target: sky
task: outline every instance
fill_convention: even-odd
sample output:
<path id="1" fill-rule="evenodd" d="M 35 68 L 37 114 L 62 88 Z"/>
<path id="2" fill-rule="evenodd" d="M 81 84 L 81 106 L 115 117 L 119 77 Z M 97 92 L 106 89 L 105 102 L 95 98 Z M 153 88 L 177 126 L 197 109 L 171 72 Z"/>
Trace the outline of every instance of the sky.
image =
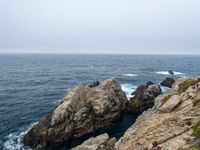
<path id="1" fill-rule="evenodd" d="M 130 54 L 200 54 L 200 0 L 0 0 L 0 53 L 99 53 Z"/>

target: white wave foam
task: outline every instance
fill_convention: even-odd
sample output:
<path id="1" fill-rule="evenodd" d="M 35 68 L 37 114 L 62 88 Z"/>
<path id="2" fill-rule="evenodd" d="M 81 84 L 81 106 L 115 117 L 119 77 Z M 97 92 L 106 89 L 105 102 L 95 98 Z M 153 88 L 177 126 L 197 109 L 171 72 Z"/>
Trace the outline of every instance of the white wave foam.
<path id="1" fill-rule="evenodd" d="M 174 75 L 186 75 L 184 73 L 178 72 L 174 72 Z"/>
<path id="2" fill-rule="evenodd" d="M 30 148 L 26 148 L 26 149 L 23 147 L 23 143 L 21 142 L 24 135 L 31 129 L 34 124 L 37 124 L 35 123 L 33 124 L 26 130 L 20 133 L 11 133 L 5 138 L 7 139 L 3 144 L 3 150 L 32 150 Z"/>
<path id="3" fill-rule="evenodd" d="M 131 84 L 125 83 L 127 84 L 121 84 L 122 91 L 123 90 L 126 94 L 126 95 L 129 100 L 132 96 L 131 93 L 136 90 L 137 86 L 135 86 Z"/>
<path id="4" fill-rule="evenodd" d="M 169 72 L 167 71 L 158 71 L 160 72 L 156 72 L 156 74 L 167 75 L 169 75 Z"/>
<path id="5" fill-rule="evenodd" d="M 167 71 L 159 71 L 155 73 L 158 74 L 165 75 L 169 75 L 171 74 Z M 181 72 L 173 71 L 174 75 L 180 76 L 185 75 L 185 74 Z"/>
<path id="6" fill-rule="evenodd" d="M 162 92 L 167 92 L 171 90 L 172 89 L 167 87 L 161 86 Z"/>
<path id="7" fill-rule="evenodd" d="M 123 74 L 123 76 L 130 77 L 135 77 L 139 75 L 135 74 Z"/>
<path id="8" fill-rule="evenodd" d="M 7 138 L 7 140 L 3 145 L 3 150 L 21 150 L 19 149 L 25 150 L 21 147 L 23 146 L 20 141 L 21 141 L 21 137 L 24 135 L 19 134 L 21 135 L 19 135 L 13 133 L 9 134 L 6 138 Z"/>

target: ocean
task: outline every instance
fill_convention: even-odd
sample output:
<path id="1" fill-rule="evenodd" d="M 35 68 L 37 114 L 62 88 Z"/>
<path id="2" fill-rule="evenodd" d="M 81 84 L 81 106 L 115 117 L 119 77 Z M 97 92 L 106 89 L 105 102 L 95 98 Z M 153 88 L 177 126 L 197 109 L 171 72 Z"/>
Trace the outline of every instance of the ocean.
<path id="1" fill-rule="evenodd" d="M 0 149 L 7 150 L 16 150 L 23 149 L 20 141 L 24 134 L 32 125 L 51 112 L 58 104 L 68 90 L 80 84 L 86 85 L 97 80 L 101 81 L 114 76 L 120 83 L 128 98 L 132 95 L 129 94 L 134 91 L 138 85 L 148 81 L 158 83 L 168 76 L 170 76 L 167 71 L 172 69 L 175 73 L 174 78 L 200 75 L 200 56 L 156 55 L 89 55 L 55 54 L 0 54 Z M 134 123 L 136 116 L 125 116 L 120 123 L 111 129 L 105 129 L 92 134 L 96 135 L 107 131 L 112 136 L 120 136 L 129 127 Z M 163 91 L 169 90 L 166 88 L 162 87 Z"/>

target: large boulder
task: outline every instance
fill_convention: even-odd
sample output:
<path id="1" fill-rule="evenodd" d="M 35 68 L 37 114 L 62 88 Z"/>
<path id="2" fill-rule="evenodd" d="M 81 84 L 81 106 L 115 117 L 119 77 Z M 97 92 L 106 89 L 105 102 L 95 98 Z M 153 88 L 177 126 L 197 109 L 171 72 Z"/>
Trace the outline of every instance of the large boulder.
<path id="1" fill-rule="evenodd" d="M 117 140 L 116 138 L 112 138 L 110 139 L 108 135 L 108 134 L 105 133 L 105 134 L 100 135 L 94 138 L 95 137 L 92 137 L 84 142 L 80 145 L 72 149 L 73 150 L 114 150 L 114 144 L 115 144 Z"/>
<path id="2" fill-rule="evenodd" d="M 173 78 L 166 77 L 168 78 L 164 79 L 161 83 L 161 86 L 163 86 L 171 88 L 175 81 Z"/>
<path id="3" fill-rule="evenodd" d="M 113 78 L 106 80 L 99 85 L 91 88 L 87 86 L 82 85 L 70 90 L 66 95 L 63 100 L 55 109 L 50 115 L 41 120 L 38 124 L 34 125 L 30 131 L 24 136 L 23 140 L 24 146 L 29 146 L 34 148 L 41 147 L 46 147 L 53 144 L 62 144 L 68 141 L 82 136 L 92 132 L 98 129 L 109 125 L 118 120 L 121 116 L 123 112 L 126 108 L 127 99 L 125 94 L 122 90 L 120 84 Z"/>
<path id="4" fill-rule="evenodd" d="M 200 145 L 200 139 L 199 141 L 200 133 L 200 119 L 199 115 L 200 109 L 200 102 L 199 98 L 200 92 L 200 78 L 180 79 L 174 84 L 172 89 L 169 93 L 165 93 L 156 98 L 156 100 L 161 102 L 156 102 L 156 106 L 154 108 L 144 112 L 140 115 L 136 121 L 126 132 L 115 144 L 115 150 L 127 150 L 131 149 L 140 150 L 146 149 L 150 150 L 154 149 L 156 150 L 160 149 L 165 150 L 199 149 Z"/>
<path id="5" fill-rule="evenodd" d="M 144 91 L 151 85 L 153 85 L 153 82 L 149 81 L 145 83 L 140 85 L 141 86 L 138 86 L 136 90 L 133 92 L 132 91 L 132 95 L 139 95 L 143 94 Z"/>
<path id="6" fill-rule="evenodd" d="M 127 111 L 130 113 L 141 113 L 149 108 L 153 107 L 154 103 L 154 99 L 159 95 L 163 92 L 162 91 L 159 85 L 160 84 L 154 84 L 150 81 L 146 83 L 141 85 L 132 93 L 135 96 L 129 100 L 131 101 L 127 103 Z"/>

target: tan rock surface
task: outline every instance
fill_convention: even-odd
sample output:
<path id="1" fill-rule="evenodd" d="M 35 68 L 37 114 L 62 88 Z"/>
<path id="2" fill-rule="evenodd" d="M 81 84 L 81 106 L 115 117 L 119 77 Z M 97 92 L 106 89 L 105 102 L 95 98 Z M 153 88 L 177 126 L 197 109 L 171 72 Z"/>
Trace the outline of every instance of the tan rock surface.
<path id="1" fill-rule="evenodd" d="M 181 101 L 181 96 L 177 95 L 172 95 L 167 101 L 163 103 L 161 107 L 159 109 L 160 112 L 167 113 L 171 112 Z"/>
<path id="2" fill-rule="evenodd" d="M 87 140 L 80 145 L 72 149 L 73 150 L 114 150 L 114 145 L 116 141 L 116 139 L 114 138 L 110 139 L 108 135 L 108 134 L 105 133 L 105 134 L 100 135 L 94 138 L 94 137 L 91 138 Z"/>
<path id="3" fill-rule="evenodd" d="M 196 123 L 200 120 L 200 115 L 199 117 L 200 111 L 199 94 L 200 88 L 199 83 L 200 85 L 199 79 L 192 79 L 192 83 L 191 81 L 183 82 L 188 79 L 182 79 L 177 81 L 173 86 L 171 92 L 158 97 L 155 104 L 154 108 L 147 111 L 142 114 L 137 120 L 134 125 L 131 126 L 126 132 L 123 137 L 120 138 L 115 145 L 115 150 L 141 150 L 148 149 L 149 146 L 154 144 L 161 146 L 163 150 L 177 150 L 182 148 L 195 138 L 192 134 L 192 130 Z M 179 88 L 184 88 L 185 92 L 177 92 L 182 90 Z M 179 86 L 180 83 L 184 83 L 180 87 Z M 185 82 L 188 85 L 184 85 Z"/>
<path id="4" fill-rule="evenodd" d="M 126 108 L 127 99 L 125 94 L 122 90 L 120 84 L 113 78 L 106 80 L 99 85 L 91 88 L 87 86 L 79 86 L 69 91 L 66 95 L 61 103 L 55 109 L 52 114 L 45 118 L 41 120 L 38 124 L 34 125 L 30 131 L 25 135 L 23 140 L 24 144 L 33 147 L 45 147 L 52 144 L 61 144 L 68 141 L 69 139 L 73 139 L 82 136 L 91 132 L 95 130 L 109 125 L 115 121 L 120 120 L 121 115 Z"/>

